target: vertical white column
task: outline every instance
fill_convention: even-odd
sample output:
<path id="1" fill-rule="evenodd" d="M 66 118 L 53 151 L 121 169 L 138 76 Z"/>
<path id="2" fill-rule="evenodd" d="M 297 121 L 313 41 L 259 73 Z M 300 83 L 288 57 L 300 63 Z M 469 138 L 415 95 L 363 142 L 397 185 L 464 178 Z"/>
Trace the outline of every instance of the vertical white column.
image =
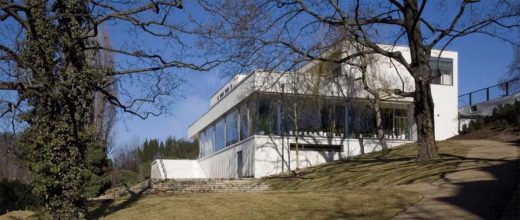
<path id="1" fill-rule="evenodd" d="M 276 123 L 277 123 L 276 127 L 277 131 L 276 131 L 277 133 L 275 134 L 280 135 L 282 131 L 281 126 L 282 121 L 281 118 L 281 100 L 277 101 L 279 102 L 275 102 L 277 103 L 277 108 L 276 115 L 277 113 L 276 117 L 277 119 Z"/>
<path id="2" fill-rule="evenodd" d="M 344 133 L 345 137 L 348 137 L 350 127 L 349 129 L 349 118 L 350 112 L 349 114 L 350 108 L 350 102 L 348 99 L 347 102 L 345 104 L 345 114 L 344 118 L 345 122 L 344 121 L 345 125 L 345 129 Z"/>

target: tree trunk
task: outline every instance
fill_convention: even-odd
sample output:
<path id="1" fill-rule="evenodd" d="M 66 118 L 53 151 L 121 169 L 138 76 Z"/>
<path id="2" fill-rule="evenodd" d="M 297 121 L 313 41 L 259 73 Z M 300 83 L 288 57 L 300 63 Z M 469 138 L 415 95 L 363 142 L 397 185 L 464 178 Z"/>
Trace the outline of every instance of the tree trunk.
<path id="1" fill-rule="evenodd" d="M 430 59 L 431 51 L 429 47 L 423 44 L 423 37 L 421 29 L 421 22 L 417 22 L 417 14 L 419 11 L 418 0 L 408 0 L 404 2 L 404 22 L 403 27 L 405 28 L 409 44 L 411 60 L 411 74 L 415 81 L 415 90 L 413 95 L 414 99 L 414 111 L 415 122 L 417 126 L 417 139 L 418 149 L 417 161 L 424 161 L 438 157 L 435 139 L 434 112 L 434 105 L 431 92 L 430 83 L 430 68 L 428 64 Z"/>
<path id="2" fill-rule="evenodd" d="M 388 147 L 384 134 L 384 131 L 382 123 L 382 116 L 380 106 L 379 96 L 378 95 L 374 95 L 373 104 L 373 108 L 375 112 L 376 118 L 377 137 L 381 145 L 382 149 L 383 152 L 387 152 L 389 150 Z"/>
<path id="3" fill-rule="evenodd" d="M 415 86 L 414 99 L 415 99 L 414 112 L 415 121 L 417 126 L 417 151 L 418 149 L 417 160 L 420 161 L 425 161 L 434 158 L 438 157 L 436 142 L 435 143 L 434 106 L 429 82 L 425 81 L 420 81 L 416 80 Z"/>

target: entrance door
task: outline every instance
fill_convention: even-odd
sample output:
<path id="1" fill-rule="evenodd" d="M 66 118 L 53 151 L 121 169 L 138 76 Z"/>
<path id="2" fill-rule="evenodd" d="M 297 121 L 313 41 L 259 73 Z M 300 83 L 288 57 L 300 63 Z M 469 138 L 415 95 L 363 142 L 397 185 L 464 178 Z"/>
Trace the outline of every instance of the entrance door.
<path id="1" fill-rule="evenodd" d="M 237 154 L 237 176 L 238 178 L 242 178 L 243 176 L 243 156 L 242 151 L 238 151 Z"/>

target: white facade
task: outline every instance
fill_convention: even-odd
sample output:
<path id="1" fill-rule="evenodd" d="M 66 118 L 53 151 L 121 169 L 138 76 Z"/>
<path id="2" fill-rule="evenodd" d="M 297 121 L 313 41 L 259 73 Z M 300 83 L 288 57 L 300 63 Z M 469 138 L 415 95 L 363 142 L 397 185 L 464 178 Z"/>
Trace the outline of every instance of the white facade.
<path id="1" fill-rule="evenodd" d="M 168 178 L 173 179 L 200 178 L 205 178 L 206 176 L 199 163 L 197 160 L 165 160 L 157 159 L 152 162 L 151 171 L 151 179 L 164 179 Z"/>
<path id="2" fill-rule="evenodd" d="M 351 66 L 345 65 L 311 62 L 295 73 L 278 74 L 257 71 L 248 75 L 237 75 L 212 96 L 210 109 L 188 128 L 190 138 L 199 139 L 201 154 L 197 162 L 203 172 L 196 172 L 191 175 L 170 174 L 170 169 L 189 169 L 185 167 L 167 167 L 166 176 L 161 175 L 157 161 L 155 167 L 157 175 L 152 178 L 175 178 L 174 176 L 181 178 L 221 178 L 262 177 L 288 171 L 297 167 L 297 156 L 300 168 L 380 150 L 380 146 L 373 131 L 374 118 L 367 99 L 371 96 L 364 88 L 359 79 L 361 73 Z M 456 52 L 444 51 L 437 66 L 442 74 L 431 87 L 435 109 L 435 118 L 436 140 L 443 140 L 458 134 L 457 109 L 458 58 Z M 413 121 L 412 99 L 393 96 L 385 98 L 382 102 L 383 124 L 389 147 L 393 147 L 416 140 L 416 128 Z M 414 91 L 413 79 L 403 67 L 383 57 L 375 57 L 375 62 L 369 66 L 370 77 L 369 81 L 370 87 Z M 326 78 L 316 75 L 320 72 L 336 72 L 342 77 Z M 396 47 L 405 57 L 409 57 L 408 49 L 404 47 Z M 432 57 L 438 56 L 439 51 L 432 51 Z M 296 144 L 300 152 L 296 155 Z"/>

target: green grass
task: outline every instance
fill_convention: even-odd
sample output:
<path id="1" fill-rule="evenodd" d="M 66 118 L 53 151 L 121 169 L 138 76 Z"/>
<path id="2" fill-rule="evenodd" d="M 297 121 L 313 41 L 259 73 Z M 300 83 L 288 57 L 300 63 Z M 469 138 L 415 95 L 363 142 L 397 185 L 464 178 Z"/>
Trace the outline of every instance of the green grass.
<path id="1" fill-rule="evenodd" d="M 403 184 L 432 181 L 441 177 L 441 175 L 447 172 L 453 171 L 462 160 L 460 157 L 464 156 L 470 148 L 456 141 L 444 141 L 438 143 L 440 157 L 431 161 L 421 162 L 416 162 L 416 144 L 408 144 L 404 146 L 393 149 L 387 153 L 377 152 L 368 154 L 347 160 L 339 161 L 318 166 L 301 170 L 299 177 L 293 177 L 287 174 L 266 178 L 265 181 L 269 184 L 271 188 L 279 190 L 309 190 L 332 189 L 354 188 L 365 187 L 384 187 Z"/>
<path id="2" fill-rule="evenodd" d="M 411 192 L 395 190 L 363 189 L 356 190 L 337 190 L 303 191 L 285 191 L 238 193 L 214 193 L 185 195 L 146 196 L 129 205 L 123 205 L 129 198 L 119 200 L 104 210 L 104 214 L 94 207 L 92 211 L 97 213 L 96 218 L 108 214 L 105 219 L 334 219 L 341 218 L 370 219 L 390 219 L 409 206 L 421 199 L 420 194 Z"/>

